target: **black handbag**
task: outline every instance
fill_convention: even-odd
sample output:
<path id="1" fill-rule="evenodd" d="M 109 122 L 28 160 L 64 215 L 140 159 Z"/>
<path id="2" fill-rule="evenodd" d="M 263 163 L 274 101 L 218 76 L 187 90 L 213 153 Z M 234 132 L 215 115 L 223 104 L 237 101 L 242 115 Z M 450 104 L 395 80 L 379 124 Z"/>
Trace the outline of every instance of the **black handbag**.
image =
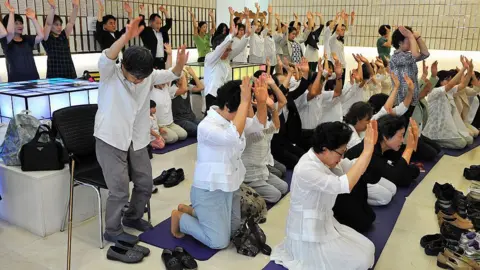
<path id="1" fill-rule="evenodd" d="M 266 255 L 270 255 L 271 249 L 266 243 L 266 235 L 260 227 L 254 220 L 252 217 L 250 217 L 242 223 L 241 227 L 237 231 L 232 239 L 232 241 L 235 246 L 237 250 L 237 253 L 252 257 L 254 257 L 260 252 Z"/>
<path id="2" fill-rule="evenodd" d="M 60 170 L 64 168 L 63 157 L 63 146 L 57 141 L 56 141 L 49 126 L 47 125 L 40 125 L 34 138 L 29 142 L 22 146 L 20 154 L 21 167 L 22 171 L 35 171 L 56 170 Z M 42 135 L 47 135 L 47 139 L 46 142 L 41 142 L 40 139 Z"/>

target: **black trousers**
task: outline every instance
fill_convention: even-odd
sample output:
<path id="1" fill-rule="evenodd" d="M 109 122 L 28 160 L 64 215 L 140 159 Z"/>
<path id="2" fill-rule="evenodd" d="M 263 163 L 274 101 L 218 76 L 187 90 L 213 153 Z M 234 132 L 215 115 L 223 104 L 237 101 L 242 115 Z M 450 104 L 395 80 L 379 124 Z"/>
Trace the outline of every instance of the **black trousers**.
<path id="1" fill-rule="evenodd" d="M 205 57 L 199 57 L 197 61 L 197 62 L 202 63 L 205 61 Z"/>
<path id="2" fill-rule="evenodd" d="M 317 68 L 318 62 L 309 62 L 309 68 L 310 72 L 316 72 Z"/>
<path id="3" fill-rule="evenodd" d="M 412 160 L 421 161 L 431 161 L 435 159 L 441 152 L 441 148 L 438 144 L 427 137 L 421 135 L 418 142 L 417 151 L 412 154 Z M 384 155 L 387 159 L 394 161 L 398 160 L 402 155 L 407 145 L 402 145 L 399 151 L 394 151 L 390 150 L 385 152 Z"/>
<path id="4" fill-rule="evenodd" d="M 296 165 L 301 157 L 305 154 L 305 151 L 301 148 L 292 144 L 289 140 L 282 135 L 276 133 L 273 137 L 271 145 L 271 151 L 274 159 L 281 163 L 285 165 L 287 169 L 293 169 Z"/>
<path id="5" fill-rule="evenodd" d="M 475 117 L 472 123 L 472 126 L 476 127 L 477 129 L 480 128 L 480 109 L 478 109 L 476 113 Z M 475 98 L 479 99 L 480 102 L 480 97 L 477 95 Z"/>
<path id="6" fill-rule="evenodd" d="M 214 95 L 209 94 L 207 95 L 206 95 L 205 99 L 206 105 L 205 116 L 211 106 L 213 105 L 217 105 L 215 104 L 216 102 L 216 97 L 212 96 Z"/>
<path id="7" fill-rule="evenodd" d="M 312 129 L 302 129 L 301 136 L 302 139 L 301 140 L 297 145 L 305 151 L 305 152 L 309 150 L 312 146 L 312 141 L 314 130 Z"/>
<path id="8" fill-rule="evenodd" d="M 335 204 L 333 208 L 334 213 L 334 217 L 342 224 L 348 226 L 361 233 L 368 231 L 371 227 L 376 218 L 376 214 L 375 213 L 370 205 L 368 205 L 367 200 L 363 200 L 354 196 L 350 194 L 341 194 L 337 196 Z"/>
<path id="9" fill-rule="evenodd" d="M 165 58 L 155 58 L 154 61 L 154 67 L 155 69 L 159 69 L 160 70 L 165 69 Z"/>

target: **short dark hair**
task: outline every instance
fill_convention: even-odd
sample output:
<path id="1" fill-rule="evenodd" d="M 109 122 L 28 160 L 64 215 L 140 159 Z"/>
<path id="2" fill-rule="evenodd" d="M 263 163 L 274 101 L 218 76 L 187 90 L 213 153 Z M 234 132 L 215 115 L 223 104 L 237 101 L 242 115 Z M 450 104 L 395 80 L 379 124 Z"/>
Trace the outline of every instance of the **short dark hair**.
<path id="1" fill-rule="evenodd" d="M 54 15 L 53 22 L 54 23 L 58 21 L 62 24 L 63 24 L 63 21 L 60 16 L 56 15 Z"/>
<path id="2" fill-rule="evenodd" d="M 289 27 L 294 27 L 295 21 L 291 21 L 289 24 Z M 299 22 L 298 21 L 297 26 L 300 26 L 300 28 L 302 24 Z"/>
<path id="3" fill-rule="evenodd" d="M 116 17 L 113 17 L 115 16 L 108 14 L 110 15 L 107 15 L 103 16 L 102 23 L 103 25 L 107 24 L 109 20 L 113 20 L 116 21 Z"/>
<path id="4" fill-rule="evenodd" d="M 157 107 L 156 106 L 156 102 L 154 100 L 150 100 L 150 109 Z"/>
<path id="5" fill-rule="evenodd" d="M 204 27 L 202 26 L 208 23 L 205 21 L 200 21 L 198 24 L 198 32 L 200 32 L 200 28 Z"/>
<path id="6" fill-rule="evenodd" d="M 358 121 L 359 121 L 367 117 L 370 119 L 372 117 L 373 113 L 373 109 L 370 104 L 366 102 L 361 101 L 353 104 L 350 108 L 348 112 L 344 117 L 345 124 L 346 123 L 352 125 L 356 125 Z"/>
<path id="7" fill-rule="evenodd" d="M 379 112 L 385 104 L 388 99 L 389 96 L 388 95 L 383 93 L 378 93 L 380 94 L 375 94 L 370 97 L 368 101 L 368 102 L 373 109 L 373 114 L 375 114 Z"/>
<path id="8" fill-rule="evenodd" d="M 391 29 L 391 26 L 389 25 L 381 25 L 378 30 L 378 33 L 382 36 L 386 35 L 387 33 L 386 29 L 385 28 L 385 27 L 389 29 Z"/>
<path id="9" fill-rule="evenodd" d="M 149 16 L 149 20 L 150 22 L 155 20 L 157 17 L 161 20 L 162 20 L 162 18 L 158 13 L 154 13 Z"/>
<path id="10" fill-rule="evenodd" d="M 441 82 L 450 78 L 454 77 L 456 74 L 456 70 L 452 71 L 453 70 L 440 70 L 439 72 L 438 70 L 437 76 L 439 79 L 435 87 L 439 87 L 441 86 Z"/>
<path id="11" fill-rule="evenodd" d="M 352 132 L 351 128 L 346 124 L 338 121 L 336 122 L 329 122 L 323 123 L 316 127 L 314 130 L 312 141 L 312 146 L 315 153 L 319 153 L 323 152 L 325 148 L 329 150 L 333 150 L 337 149 L 343 145 L 345 145 L 349 142 Z"/>
<path id="12" fill-rule="evenodd" d="M 132 46 L 127 48 L 123 54 L 122 65 L 125 70 L 129 73 L 134 76 L 138 79 L 143 79 L 148 77 L 153 71 L 153 58 L 151 52 L 147 48 L 139 46 Z"/>
<path id="13" fill-rule="evenodd" d="M 397 29 L 393 32 L 392 37 L 392 46 L 393 44 L 394 48 L 399 49 L 400 45 L 400 42 L 402 42 L 405 40 L 405 36 L 401 33 L 399 29 Z M 408 26 L 405 26 L 405 28 L 412 32 L 413 32 L 412 28 Z"/>
<path id="14" fill-rule="evenodd" d="M 246 28 L 246 26 L 244 24 L 240 23 L 238 23 L 237 26 L 238 31 L 242 30 L 241 29 L 245 30 Z"/>
<path id="15" fill-rule="evenodd" d="M 240 80 L 233 80 L 226 83 L 218 89 L 217 94 L 216 105 L 221 109 L 227 108 L 231 112 L 235 112 L 237 111 L 241 101 L 241 91 L 240 87 L 243 81 Z"/>
<path id="16" fill-rule="evenodd" d="M 339 25 L 340 24 L 336 24 L 332 32 L 332 34 L 336 32 Z M 344 37 L 338 36 L 337 38 L 340 42 L 344 43 Z M 339 27 L 345 27 L 346 29 L 346 25 L 343 24 Z"/>
<path id="17" fill-rule="evenodd" d="M 400 130 L 405 128 L 406 126 L 405 119 L 401 116 L 394 116 L 392 115 L 388 114 L 383 116 L 378 119 L 378 142 L 383 142 L 384 138 L 389 139 L 393 137 Z"/>
<path id="18" fill-rule="evenodd" d="M 223 43 L 223 42 L 227 36 L 227 35 L 220 34 L 215 36 L 214 36 L 211 41 L 213 51 L 214 50 L 215 50 L 217 46 L 218 46 Z"/>
<path id="19" fill-rule="evenodd" d="M 234 24 L 236 25 L 240 24 L 241 22 L 241 21 L 240 17 L 235 17 L 234 20 Z M 240 20 L 240 23 L 239 22 Z"/>
<path id="20" fill-rule="evenodd" d="M 295 27 L 291 26 L 288 28 L 288 32 L 289 34 L 293 32 L 293 31 L 297 31 L 297 29 Z"/>
<path id="21" fill-rule="evenodd" d="M 286 25 L 284 23 L 280 23 L 280 25 L 277 25 L 276 31 L 278 31 Z"/>
<path id="22" fill-rule="evenodd" d="M 474 71 L 474 74 L 471 79 L 468 85 L 470 87 L 474 86 L 473 85 L 473 81 L 475 76 L 477 79 L 478 80 L 480 80 L 480 72 Z"/>
<path id="23" fill-rule="evenodd" d="M 367 64 L 362 64 L 362 68 L 363 80 L 368 80 L 370 79 L 372 75 L 370 74 L 369 69 L 367 65 Z M 369 66 L 371 64 L 369 63 L 368 63 Z"/>
<path id="24" fill-rule="evenodd" d="M 23 25 L 24 21 L 23 18 L 21 18 L 23 17 L 17 14 L 14 14 L 14 21 L 17 22 L 17 21 L 22 23 Z M 4 26 L 6 28 L 8 24 L 9 14 L 8 14 L 4 16 L 2 20 L 2 23 Z"/>
<path id="25" fill-rule="evenodd" d="M 329 20 L 328 22 L 327 20 L 326 27 L 329 27 L 333 20 Z"/>

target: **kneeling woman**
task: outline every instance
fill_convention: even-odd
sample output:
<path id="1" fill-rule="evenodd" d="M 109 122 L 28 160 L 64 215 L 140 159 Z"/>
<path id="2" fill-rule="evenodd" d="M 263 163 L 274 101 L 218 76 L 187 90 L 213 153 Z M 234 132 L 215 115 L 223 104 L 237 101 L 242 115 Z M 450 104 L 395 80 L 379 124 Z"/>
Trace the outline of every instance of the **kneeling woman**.
<path id="1" fill-rule="evenodd" d="M 300 160 L 294 170 L 291 187 L 292 187 L 289 213 L 287 218 L 286 237 L 282 243 L 273 249 L 271 259 L 291 270 L 366 269 L 372 267 L 374 260 L 374 246 L 372 242 L 352 229 L 339 223 L 333 216 L 332 208 L 338 194 L 350 193 L 366 169 L 372 156 L 377 139 L 376 121 L 372 121 L 367 128 L 364 144 L 364 150 L 357 160 L 342 159 L 352 132 L 348 125 L 340 122 L 329 122 L 321 124 L 314 130 L 313 141 L 313 146 Z"/>
<path id="2" fill-rule="evenodd" d="M 343 194 L 338 196 L 333 210 L 336 218 L 341 223 L 361 232 L 367 231 L 371 226 L 376 217 L 371 207 L 368 203 L 368 191 L 367 184 L 375 184 L 379 182 L 381 178 L 387 179 L 393 183 L 398 187 L 407 187 L 417 178 L 420 172 L 418 168 L 412 165 L 409 165 L 412 154 L 416 149 L 418 141 L 418 127 L 414 120 L 410 119 L 410 127 L 408 132 L 406 148 L 403 152 L 402 157 L 391 162 L 384 156 L 385 152 L 390 150 L 399 151 L 401 147 L 405 133 L 405 123 L 403 117 L 388 115 L 384 115 L 378 121 L 378 140 L 373 155 L 366 171 L 350 194 Z M 359 144 L 345 152 L 345 156 L 351 159 L 359 157 L 364 151 L 364 144 Z"/>
<path id="3" fill-rule="evenodd" d="M 193 183 L 191 189 L 191 199 L 192 207 L 180 204 L 177 210 L 172 211 L 171 232 L 175 237 L 180 238 L 187 234 L 213 249 L 223 249 L 229 245 L 231 236 L 239 227 L 241 222 L 240 195 L 239 187 L 244 180 L 245 168 L 240 157 L 245 147 L 245 134 L 262 132 L 264 127 L 259 122 L 256 117 L 247 119 L 247 114 L 251 104 L 251 91 L 250 78 L 246 77 L 243 81 L 230 81 L 218 89 L 217 106 L 212 106 L 203 120 L 199 125 L 197 131 L 198 144 L 197 149 L 197 160 Z M 255 95 L 258 107 L 262 107 L 261 111 L 266 113 L 267 87 L 263 78 L 255 84 Z"/>

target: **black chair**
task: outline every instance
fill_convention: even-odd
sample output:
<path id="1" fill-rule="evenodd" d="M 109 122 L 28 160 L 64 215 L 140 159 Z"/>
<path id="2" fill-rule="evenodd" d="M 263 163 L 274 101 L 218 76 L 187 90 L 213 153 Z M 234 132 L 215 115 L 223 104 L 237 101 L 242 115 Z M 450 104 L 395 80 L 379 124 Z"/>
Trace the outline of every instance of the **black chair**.
<path id="1" fill-rule="evenodd" d="M 52 125 L 55 131 L 59 133 L 69 157 L 70 172 L 72 177 L 73 187 L 78 186 L 85 186 L 93 188 L 96 191 L 98 199 L 98 211 L 100 248 L 103 249 L 103 215 L 100 189 L 104 189 L 108 190 L 101 168 L 96 158 L 95 147 L 94 127 L 95 117 L 98 107 L 95 103 L 87 105 L 82 105 L 67 107 L 53 112 Z M 70 208 L 73 213 L 73 188 L 71 193 L 63 221 L 61 231 L 65 230 L 65 221 Z M 151 222 L 150 202 L 147 203 L 148 211 L 148 221 Z M 71 219 L 72 215 L 69 215 L 69 239 L 71 236 Z"/>

